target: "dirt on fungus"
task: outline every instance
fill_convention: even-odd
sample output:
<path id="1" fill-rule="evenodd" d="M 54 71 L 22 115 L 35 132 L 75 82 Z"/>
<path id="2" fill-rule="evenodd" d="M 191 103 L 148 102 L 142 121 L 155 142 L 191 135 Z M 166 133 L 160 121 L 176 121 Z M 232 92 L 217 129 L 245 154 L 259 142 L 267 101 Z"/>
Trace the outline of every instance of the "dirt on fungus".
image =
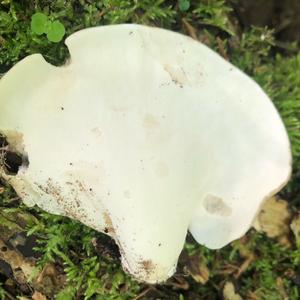
<path id="1" fill-rule="evenodd" d="M 112 221 L 108 212 L 104 212 L 103 214 L 103 218 L 106 225 L 104 229 L 104 232 L 112 236 L 116 235 L 115 234 L 115 231 Z"/>

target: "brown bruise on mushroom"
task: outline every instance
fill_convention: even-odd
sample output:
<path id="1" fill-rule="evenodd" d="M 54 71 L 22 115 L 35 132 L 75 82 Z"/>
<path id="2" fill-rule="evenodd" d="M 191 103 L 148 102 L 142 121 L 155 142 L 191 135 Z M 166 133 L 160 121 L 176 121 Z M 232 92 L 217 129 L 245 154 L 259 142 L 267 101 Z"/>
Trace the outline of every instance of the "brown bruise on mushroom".
<path id="1" fill-rule="evenodd" d="M 103 215 L 103 217 L 105 224 L 104 232 L 107 234 L 109 234 L 111 236 L 115 236 L 116 234 L 111 218 L 108 212 L 104 212 Z"/>
<path id="2" fill-rule="evenodd" d="M 148 276 L 151 277 L 151 273 L 154 273 L 155 271 L 155 263 L 154 265 L 153 261 L 149 260 L 142 260 L 140 263 L 142 271 L 147 273 Z"/>

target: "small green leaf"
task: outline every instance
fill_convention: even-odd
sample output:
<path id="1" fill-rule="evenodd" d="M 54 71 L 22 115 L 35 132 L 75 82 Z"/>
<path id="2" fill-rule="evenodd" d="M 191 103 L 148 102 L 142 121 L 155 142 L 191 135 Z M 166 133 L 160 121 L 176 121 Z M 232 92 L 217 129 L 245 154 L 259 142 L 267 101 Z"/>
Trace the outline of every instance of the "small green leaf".
<path id="1" fill-rule="evenodd" d="M 190 1 L 188 0 L 179 0 L 179 10 L 183 12 L 187 11 L 190 7 Z"/>
<path id="2" fill-rule="evenodd" d="M 65 34 L 65 28 L 63 24 L 59 21 L 55 21 L 51 23 L 49 29 L 47 33 L 47 37 L 49 41 L 57 43 L 58 42 L 60 42 Z"/>
<path id="3" fill-rule="evenodd" d="M 32 32 L 33 32 L 38 35 L 42 35 L 42 34 L 47 32 L 47 28 L 48 18 L 45 14 L 41 13 L 34 13 L 36 14 L 32 15 L 31 22 L 31 28 Z"/>

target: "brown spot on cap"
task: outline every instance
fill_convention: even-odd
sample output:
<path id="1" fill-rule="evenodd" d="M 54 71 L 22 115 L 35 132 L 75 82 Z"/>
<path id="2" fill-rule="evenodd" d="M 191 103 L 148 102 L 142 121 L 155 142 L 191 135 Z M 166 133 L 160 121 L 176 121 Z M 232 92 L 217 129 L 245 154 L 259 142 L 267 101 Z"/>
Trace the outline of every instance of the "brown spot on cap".
<path id="1" fill-rule="evenodd" d="M 144 270 L 146 274 L 149 275 L 153 272 L 154 272 L 155 268 L 155 264 L 150 260 L 143 260 L 140 262 L 141 268 L 142 266 L 143 272 Z"/>
<path id="2" fill-rule="evenodd" d="M 103 218 L 106 226 L 104 230 L 104 232 L 110 235 L 115 235 L 115 232 L 114 227 L 112 221 L 108 212 L 104 212 L 103 214 Z"/>

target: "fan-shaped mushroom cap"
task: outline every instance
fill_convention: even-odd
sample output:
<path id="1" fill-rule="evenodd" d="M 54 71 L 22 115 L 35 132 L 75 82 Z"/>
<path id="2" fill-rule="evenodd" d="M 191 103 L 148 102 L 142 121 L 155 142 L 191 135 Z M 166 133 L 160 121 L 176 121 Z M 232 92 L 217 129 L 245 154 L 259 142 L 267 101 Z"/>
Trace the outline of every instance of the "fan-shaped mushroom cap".
<path id="1" fill-rule="evenodd" d="M 28 205 L 36 204 L 47 211 L 68 216 L 111 236 L 116 240 L 121 250 L 123 266 L 137 278 L 151 283 L 163 281 L 173 274 L 188 228 L 198 242 L 210 248 L 219 248 L 240 237 L 247 231 L 264 198 L 276 192 L 289 180 L 291 157 L 288 138 L 281 120 L 271 101 L 257 84 L 247 76 L 204 45 L 183 35 L 165 30 L 137 25 L 116 25 L 81 30 L 65 40 L 71 55 L 71 61 L 63 67 L 52 66 L 38 54 L 28 56 L 11 69 L 0 81 L 0 132 L 6 135 L 12 150 L 28 155 L 29 165 L 21 167 L 16 175 L 2 174 L 13 186 Z"/>

